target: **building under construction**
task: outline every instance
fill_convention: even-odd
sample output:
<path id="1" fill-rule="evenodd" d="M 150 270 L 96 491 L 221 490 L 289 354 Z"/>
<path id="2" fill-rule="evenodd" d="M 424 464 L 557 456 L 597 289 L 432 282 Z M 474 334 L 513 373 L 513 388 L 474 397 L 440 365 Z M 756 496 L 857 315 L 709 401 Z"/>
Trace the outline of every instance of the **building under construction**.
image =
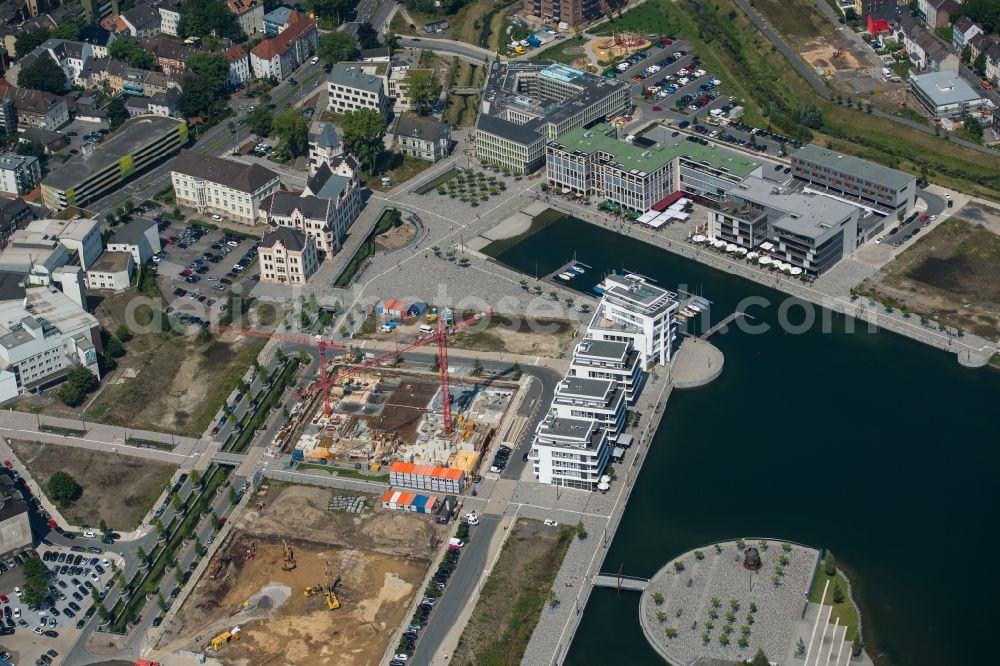
<path id="1" fill-rule="evenodd" d="M 379 368 L 353 375 L 342 384 L 331 388 L 331 414 L 325 415 L 318 400 L 313 399 L 308 407 L 296 407 L 296 414 L 276 442 L 283 450 L 291 452 L 294 460 L 322 461 L 379 470 L 395 461 L 460 469 L 466 475 L 471 475 L 478 464 L 481 452 L 487 448 L 513 396 L 513 387 L 484 386 L 478 383 L 453 378 L 448 387 L 452 416 L 451 433 L 444 427 L 441 383 L 431 375 Z"/>

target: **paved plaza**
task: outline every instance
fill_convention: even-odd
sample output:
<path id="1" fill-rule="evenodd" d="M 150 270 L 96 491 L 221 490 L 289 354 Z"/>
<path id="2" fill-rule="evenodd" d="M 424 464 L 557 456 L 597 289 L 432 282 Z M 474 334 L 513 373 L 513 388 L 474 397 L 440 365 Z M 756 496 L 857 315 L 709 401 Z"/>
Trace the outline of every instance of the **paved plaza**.
<path id="1" fill-rule="evenodd" d="M 788 653 L 806 606 L 808 593 L 819 558 L 818 550 L 801 546 L 749 539 L 745 546 L 757 548 L 762 566 L 757 572 L 744 567 L 745 551 L 733 541 L 708 546 L 699 551 L 690 551 L 668 562 L 651 580 L 640 601 L 640 621 L 647 640 L 669 663 L 688 664 L 701 657 L 731 661 L 750 659 L 761 648 L 772 660 Z M 662 603 L 656 602 L 656 594 L 662 595 Z"/>

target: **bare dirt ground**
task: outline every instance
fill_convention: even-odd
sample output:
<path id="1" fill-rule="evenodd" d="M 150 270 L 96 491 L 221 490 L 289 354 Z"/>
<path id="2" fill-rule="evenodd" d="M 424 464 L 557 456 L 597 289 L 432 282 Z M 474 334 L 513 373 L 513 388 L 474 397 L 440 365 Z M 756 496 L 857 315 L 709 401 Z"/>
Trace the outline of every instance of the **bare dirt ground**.
<path id="1" fill-rule="evenodd" d="M 411 222 L 407 222 L 386 232 L 375 237 L 374 242 L 377 251 L 385 251 L 397 249 L 403 247 L 412 242 L 416 235 L 416 226 Z"/>
<path id="2" fill-rule="evenodd" d="M 135 529 L 159 496 L 177 468 L 171 464 L 55 444 L 13 440 L 9 440 L 13 451 L 26 466 L 33 477 L 43 489 L 51 476 L 57 471 L 66 471 L 83 487 L 83 495 L 67 509 L 61 510 L 66 519 L 75 525 L 96 527 L 103 518 L 112 529 L 127 531 Z"/>
<path id="3" fill-rule="evenodd" d="M 484 588 L 471 618 L 462 635 L 452 660 L 453 664 L 520 664 L 527 644 L 545 604 L 554 579 L 572 540 L 574 529 L 565 525 L 555 529 L 543 525 L 542 521 L 519 519 L 508 538 Z"/>
<path id="4" fill-rule="evenodd" d="M 862 291 L 881 301 L 889 300 L 900 307 L 906 305 L 916 315 L 923 315 L 957 326 L 962 326 L 983 337 L 994 339 L 1000 332 L 1000 234 L 1000 211 L 983 207 L 966 207 L 958 215 L 945 221 L 902 253 L 883 269 L 883 275 L 876 283 L 866 282 L 861 286 Z"/>
<path id="5" fill-rule="evenodd" d="M 168 630 L 172 649 L 203 649 L 213 635 L 238 624 L 242 639 L 217 655 L 223 663 L 244 666 L 270 664 L 377 665 L 388 644 L 392 629 L 400 623 L 429 564 L 429 538 L 440 531 L 428 516 L 377 509 L 364 514 L 336 513 L 326 510 L 333 491 L 312 487 L 271 485 L 264 510 L 246 512 L 238 521 L 233 537 L 219 551 L 229 553 L 233 561 L 224 574 L 213 580 L 204 575 Z M 329 610 L 321 596 L 304 597 L 305 586 L 325 585 L 338 574 L 343 578 L 336 591 L 343 607 Z M 282 571 L 282 538 L 293 548 L 297 568 L 291 572 Z M 261 590 L 287 585 L 289 596 L 284 600 L 269 592 L 267 602 L 259 603 Z M 247 561 L 242 553 L 255 543 L 255 558 Z M 243 610 L 243 602 L 251 600 L 250 608 Z"/>

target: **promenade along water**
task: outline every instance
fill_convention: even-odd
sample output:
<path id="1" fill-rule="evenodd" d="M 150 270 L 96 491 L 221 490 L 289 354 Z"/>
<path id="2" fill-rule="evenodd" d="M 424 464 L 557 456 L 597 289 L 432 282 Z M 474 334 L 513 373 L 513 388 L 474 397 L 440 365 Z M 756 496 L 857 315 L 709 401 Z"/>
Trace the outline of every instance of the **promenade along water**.
<path id="1" fill-rule="evenodd" d="M 906 666 L 975 665 L 991 662 L 986 644 L 993 633 L 994 601 L 999 591 L 993 569 L 1000 541 L 995 527 L 1000 459 L 995 412 L 1000 402 L 1000 371 L 963 369 L 948 355 L 892 333 L 845 332 L 845 319 L 833 317 L 831 333 L 823 333 L 819 322 L 794 335 L 778 329 L 781 294 L 577 220 L 565 219 L 554 223 L 501 254 L 498 259 L 528 274 L 546 274 L 573 255 L 595 268 L 586 274 L 596 282 L 602 271 L 629 269 L 654 278 L 667 289 L 681 286 L 713 300 L 713 318 L 723 319 L 746 297 L 763 297 L 772 305 L 741 307 L 772 330 L 752 335 L 735 329 L 711 339 L 726 355 L 724 375 L 706 388 L 674 392 L 602 570 L 648 577 L 676 554 L 716 541 L 747 535 L 771 535 L 833 550 L 849 574 L 864 617 L 866 639 L 885 655 L 876 663 Z M 638 594 L 594 590 L 566 663 L 576 665 L 617 663 L 634 665 L 663 663 L 645 642 L 638 623 Z M 803 322 L 803 309 L 793 306 L 787 316 L 794 325 Z"/>

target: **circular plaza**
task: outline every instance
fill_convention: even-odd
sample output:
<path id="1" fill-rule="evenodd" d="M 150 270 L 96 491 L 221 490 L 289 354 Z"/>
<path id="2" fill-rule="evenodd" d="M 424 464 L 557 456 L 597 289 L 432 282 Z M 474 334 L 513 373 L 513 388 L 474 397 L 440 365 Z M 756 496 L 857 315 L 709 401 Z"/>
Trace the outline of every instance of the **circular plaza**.
<path id="1" fill-rule="evenodd" d="M 673 664 L 689 664 L 700 658 L 715 659 L 733 662 L 751 659 L 760 648 L 773 660 L 781 661 L 793 650 L 798 626 L 806 610 L 809 590 L 821 556 L 818 550 L 799 545 L 761 539 L 741 539 L 712 545 L 682 554 L 669 562 L 655 574 L 642 594 L 640 605 L 640 622 L 647 640 L 664 659 Z"/>

